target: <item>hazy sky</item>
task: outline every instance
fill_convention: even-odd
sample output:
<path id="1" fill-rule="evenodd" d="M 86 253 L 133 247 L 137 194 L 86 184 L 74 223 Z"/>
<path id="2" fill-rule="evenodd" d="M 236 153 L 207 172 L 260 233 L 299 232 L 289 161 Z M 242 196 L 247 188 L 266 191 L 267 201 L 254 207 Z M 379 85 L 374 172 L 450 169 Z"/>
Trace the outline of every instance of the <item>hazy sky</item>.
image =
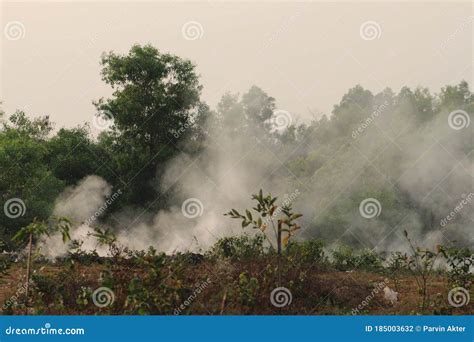
<path id="1" fill-rule="evenodd" d="M 376 93 L 389 85 L 396 92 L 403 86 L 426 86 L 437 92 L 443 85 L 456 83 L 465 78 L 471 85 L 473 78 L 473 11 L 471 2 L 417 3 L 396 2 L 346 3 L 313 2 L 309 3 L 281 3 L 273 2 L 251 3 L 200 2 L 196 3 L 164 2 L 36 2 L 1 2 L 1 100 L 5 111 L 10 115 L 16 108 L 24 108 L 32 116 L 49 114 L 58 126 L 73 126 L 91 119 L 95 111 L 92 101 L 110 94 L 110 90 L 100 79 L 99 59 L 102 51 L 126 52 L 133 43 L 150 43 L 160 49 L 192 60 L 196 65 L 204 87 L 203 97 L 213 108 L 225 91 L 242 93 L 255 83 L 277 99 L 277 106 L 303 119 L 311 118 L 311 114 L 328 113 L 350 87 L 359 84 Z"/>

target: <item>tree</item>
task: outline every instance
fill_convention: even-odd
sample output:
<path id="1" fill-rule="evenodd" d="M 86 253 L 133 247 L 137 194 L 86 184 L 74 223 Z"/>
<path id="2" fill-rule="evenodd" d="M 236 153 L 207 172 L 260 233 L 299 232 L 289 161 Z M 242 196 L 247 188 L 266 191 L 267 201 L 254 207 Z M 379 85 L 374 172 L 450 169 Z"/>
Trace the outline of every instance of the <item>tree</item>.
<path id="1" fill-rule="evenodd" d="M 107 151 L 99 148 L 89 137 L 89 133 L 86 126 L 69 129 L 62 128 L 46 144 L 47 149 L 46 162 L 49 166 L 57 178 L 65 182 L 66 185 L 73 185 L 88 175 L 98 173 L 102 176 L 107 175 L 107 167 L 101 167 L 109 157 Z"/>
<path id="2" fill-rule="evenodd" d="M 156 199 L 159 180 L 165 169 L 165 163 L 179 152 L 178 144 L 196 133 L 196 123 L 199 115 L 208 108 L 199 101 L 201 87 L 193 64 L 189 61 L 167 53 L 162 53 L 150 45 L 143 46 L 134 45 L 126 56 L 111 52 L 102 56 L 102 79 L 114 89 L 112 97 L 108 99 L 101 99 L 95 103 L 100 115 L 114 122 L 111 132 L 101 140 L 101 146 L 113 152 L 112 157 L 119 177 L 131 187 L 125 191 L 122 201 L 129 200 L 128 204 L 142 205 Z M 161 204 L 155 202 L 155 208 Z"/>
<path id="3" fill-rule="evenodd" d="M 46 138 L 53 127 L 47 117 L 33 120 L 28 119 L 23 112 L 16 112 L 4 125 L 4 129 L 0 133 L 0 200 L 1 206 L 0 227 L 7 241 L 20 227 L 28 225 L 35 217 L 41 220 L 47 219 L 52 211 L 54 200 L 64 188 L 64 183 L 55 177 L 46 162 L 47 149 L 46 144 Z"/>
<path id="4" fill-rule="evenodd" d="M 274 197 L 270 194 L 264 196 L 261 188 L 259 192 L 260 193 L 252 195 L 252 199 L 257 202 L 257 206 L 252 208 L 257 215 L 255 218 L 249 209 L 245 209 L 245 215 L 240 213 L 236 209 L 232 209 L 223 216 L 228 216 L 234 219 L 238 219 L 242 220 L 241 224 L 242 228 L 252 225 L 253 229 L 257 229 L 266 234 L 267 229 L 270 225 L 273 231 L 277 245 L 277 253 L 279 257 L 282 252 L 282 247 L 288 245 L 290 239 L 299 228 L 302 228 L 294 221 L 304 215 L 298 213 L 294 213 L 290 203 L 285 203 L 281 205 L 276 205 L 277 197 Z M 271 244 L 271 240 L 267 241 Z"/>
<path id="5" fill-rule="evenodd" d="M 174 133 L 187 126 L 199 109 L 201 86 L 194 70 L 195 66 L 189 61 L 173 55 L 159 52 L 156 48 L 149 45 L 144 46 L 134 45 L 127 55 L 119 55 L 111 52 L 102 56 L 102 79 L 114 89 L 112 98 L 99 100 L 95 105 L 105 119 L 112 119 L 118 130 L 124 135 L 147 147 L 151 158 L 165 146 L 173 147 L 181 138 Z"/>
<path id="6" fill-rule="evenodd" d="M 13 237 L 12 240 L 20 243 L 28 241 L 27 246 L 28 251 L 27 258 L 26 283 L 25 290 L 25 309 L 28 314 L 28 301 L 30 277 L 32 251 L 33 239 L 38 240 L 45 235 L 49 237 L 51 235 L 55 233 L 61 233 L 64 244 L 65 243 L 70 240 L 69 232 L 71 225 L 70 221 L 66 218 L 62 217 L 51 217 L 47 222 L 34 219 L 32 223 L 18 231 Z"/>

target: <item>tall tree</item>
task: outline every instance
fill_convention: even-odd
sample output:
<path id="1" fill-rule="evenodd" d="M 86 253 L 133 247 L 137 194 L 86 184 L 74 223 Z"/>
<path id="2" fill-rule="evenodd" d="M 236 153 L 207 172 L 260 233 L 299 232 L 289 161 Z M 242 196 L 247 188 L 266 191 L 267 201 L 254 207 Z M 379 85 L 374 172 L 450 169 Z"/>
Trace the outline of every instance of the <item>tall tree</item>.
<path id="1" fill-rule="evenodd" d="M 102 57 L 102 76 L 104 81 L 111 86 L 114 91 L 112 98 L 99 100 L 96 105 L 102 115 L 107 119 L 112 119 L 117 128 L 121 133 L 147 147 L 152 157 L 165 146 L 174 146 L 179 140 L 181 136 L 173 133 L 187 127 L 197 114 L 200 104 L 199 100 L 201 89 L 194 65 L 188 60 L 166 53 L 161 53 L 155 48 L 149 45 L 144 46 L 134 45 L 127 55 L 119 55 L 113 52 L 106 54 Z"/>
<path id="2" fill-rule="evenodd" d="M 109 150 L 118 151 L 117 159 L 118 170 L 124 169 L 123 182 L 130 183 L 130 189 L 123 189 L 141 195 L 137 197 L 125 195 L 133 204 L 142 204 L 155 199 L 159 177 L 164 171 L 164 163 L 179 152 L 179 143 L 196 131 L 196 123 L 205 106 L 200 102 L 201 86 L 193 64 L 189 61 L 167 53 L 163 53 L 149 45 L 144 46 L 134 45 L 126 56 L 111 52 L 102 56 L 102 76 L 104 81 L 113 88 L 112 98 L 98 100 L 95 105 L 105 119 L 113 120 L 113 132 L 107 140 Z M 133 162 L 132 168 L 121 166 L 130 164 L 119 151 L 131 150 Z"/>

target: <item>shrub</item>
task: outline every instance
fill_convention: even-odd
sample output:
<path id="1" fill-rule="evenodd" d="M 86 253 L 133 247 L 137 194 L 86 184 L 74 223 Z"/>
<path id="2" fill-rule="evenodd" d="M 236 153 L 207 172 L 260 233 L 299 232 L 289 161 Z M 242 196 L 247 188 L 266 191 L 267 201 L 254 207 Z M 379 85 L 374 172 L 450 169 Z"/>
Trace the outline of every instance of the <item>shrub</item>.
<path id="1" fill-rule="evenodd" d="M 258 290 L 259 290 L 260 286 L 257 278 L 249 276 L 248 272 L 244 272 L 239 275 L 238 287 L 237 285 L 238 291 L 238 296 L 240 304 L 250 306 L 254 305 L 256 300 Z"/>
<path id="2" fill-rule="evenodd" d="M 261 256 L 264 254 L 264 245 L 263 247 L 264 237 L 260 234 L 253 237 L 246 235 L 227 237 L 222 238 L 217 241 L 211 250 L 211 255 L 221 258 L 230 258 L 236 260 L 241 260 L 249 258 L 253 258 Z"/>
<path id="3" fill-rule="evenodd" d="M 366 270 L 370 270 L 374 271 L 381 270 L 383 267 L 382 263 L 384 263 L 382 259 L 377 253 L 372 250 L 368 249 L 363 249 L 360 253 L 360 254 L 356 256 L 356 268 L 358 268 Z"/>
<path id="4" fill-rule="evenodd" d="M 259 193 L 252 195 L 252 199 L 257 202 L 257 206 L 252 208 L 254 215 L 250 210 L 246 209 L 244 215 L 235 209 L 232 209 L 223 215 L 235 219 L 241 220 L 241 226 L 244 228 L 250 225 L 255 229 L 260 230 L 264 237 L 269 237 L 265 234 L 270 234 L 267 228 L 270 227 L 274 234 L 277 244 L 277 253 L 280 258 L 283 248 L 287 246 L 295 232 L 302 227 L 294 221 L 304 215 L 298 213 L 294 213 L 291 203 L 287 200 L 281 205 L 275 204 L 278 198 L 274 197 L 270 194 L 264 196 L 261 188 Z M 268 238 L 269 243 L 273 248 L 272 239 Z"/>
<path id="5" fill-rule="evenodd" d="M 333 251 L 333 264 L 336 269 L 343 271 L 355 268 L 357 264 L 357 259 L 352 248 L 346 245 L 340 245 L 337 249 Z"/>
<path id="6" fill-rule="evenodd" d="M 443 247 L 442 252 L 443 256 L 447 259 L 447 262 L 449 266 L 448 275 L 449 282 L 452 287 L 463 287 L 469 289 L 472 282 L 473 276 L 471 269 L 474 265 L 474 255 L 472 251 L 468 248 L 452 248 L 444 249 Z"/>
<path id="7" fill-rule="evenodd" d="M 298 261 L 302 263 L 324 263 L 328 260 L 323 249 L 324 244 L 321 240 L 317 239 L 313 239 L 301 242 L 291 241 L 288 246 L 287 250 L 288 258 L 294 261 Z"/>

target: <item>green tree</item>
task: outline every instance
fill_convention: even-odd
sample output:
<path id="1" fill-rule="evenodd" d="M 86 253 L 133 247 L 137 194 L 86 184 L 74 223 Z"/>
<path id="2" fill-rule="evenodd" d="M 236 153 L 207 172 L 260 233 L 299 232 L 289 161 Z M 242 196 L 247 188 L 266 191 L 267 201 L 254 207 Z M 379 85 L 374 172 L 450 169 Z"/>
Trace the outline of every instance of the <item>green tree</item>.
<path id="1" fill-rule="evenodd" d="M 90 138 L 88 130 L 86 126 L 69 129 L 62 128 L 46 143 L 47 151 L 46 162 L 49 166 L 56 177 L 65 182 L 66 185 L 73 185 L 88 175 L 93 174 L 97 174 L 104 176 L 108 179 L 110 178 L 110 173 L 104 164 L 109 158 L 107 151 L 102 149 Z"/>
<path id="2" fill-rule="evenodd" d="M 190 138 L 198 130 L 196 123 L 200 114 L 207 111 L 207 107 L 199 101 L 201 87 L 193 64 L 189 61 L 167 53 L 162 53 L 150 45 L 143 46 L 134 45 L 126 56 L 111 52 L 102 56 L 102 79 L 113 88 L 113 96 L 108 99 L 101 99 L 95 103 L 100 115 L 107 119 L 113 120 L 114 125 L 111 131 L 101 138 L 100 145 L 113 153 L 111 154 L 117 175 L 128 185 L 130 189 L 124 189 L 123 200 L 133 205 L 142 205 L 156 199 L 159 180 L 165 169 L 165 162 L 174 156 L 179 152 L 178 146 L 182 141 Z M 155 206 L 161 205 L 155 202 Z"/>
<path id="3" fill-rule="evenodd" d="M 0 201 L 1 207 L 0 222 L 1 233 L 6 241 L 21 227 L 28 225 L 35 218 L 42 220 L 49 218 L 53 208 L 54 200 L 64 188 L 63 182 L 55 177 L 45 161 L 47 153 L 46 139 L 52 128 L 48 118 L 41 118 L 33 120 L 28 119 L 23 112 L 17 112 L 9 118 L 9 121 L 4 124 L 3 129 L 0 133 Z"/>
<path id="4" fill-rule="evenodd" d="M 119 55 L 113 52 L 106 54 L 102 57 L 102 79 L 114 89 L 112 98 L 98 100 L 96 106 L 105 119 L 112 119 L 118 130 L 124 135 L 147 147 L 150 157 L 155 157 L 156 153 L 171 143 L 175 144 L 181 139 L 179 135 L 173 134 L 186 127 L 199 110 L 201 86 L 193 64 L 189 61 L 173 55 L 159 52 L 156 48 L 149 45 L 144 46 L 134 45 L 127 55 Z"/>

